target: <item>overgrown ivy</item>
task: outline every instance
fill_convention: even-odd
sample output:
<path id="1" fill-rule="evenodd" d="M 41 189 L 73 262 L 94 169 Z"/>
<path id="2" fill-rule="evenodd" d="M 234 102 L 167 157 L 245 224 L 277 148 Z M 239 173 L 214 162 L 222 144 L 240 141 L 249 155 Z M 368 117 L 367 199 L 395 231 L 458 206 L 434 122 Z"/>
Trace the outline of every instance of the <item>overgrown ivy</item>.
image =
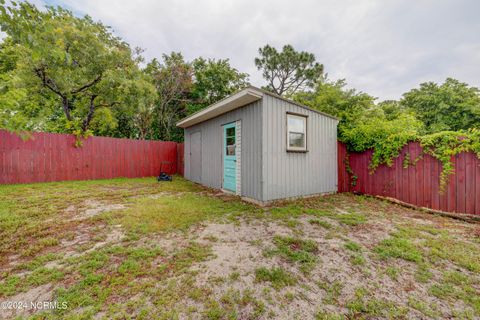
<path id="1" fill-rule="evenodd" d="M 379 165 L 383 164 L 388 166 L 392 166 L 394 159 L 400 155 L 402 148 L 410 142 L 419 142 L 423 149 L 423 153 L 413 160 L 407 154 L 402 167 L 407 167 L 410 165 L 415 165 L 423 156 L 423 154 L 428 154 L 437 159 L 442 163 L 442 171 L 440 175 L 440 192 L 444 192 L 446 186 L 450 175 L 454 174 L 455 170 L 453 162 L 453 157 L 462 152 L 474 152 L 480 160 L 480 130 L 477 128 L 472 128 L 468 130 L 452 131 L 444 131 L 426 135 L 421 135 L 413 133 L 409 131 L 398 132 L 383 136 L 377 136 L 375 142 L 372 147 L 374 151 L 369 167 L 372 174 Z M 362 150 L 355 149 L 356 152 L 365 151 L 368 149 Z"/>
<path id="2" fill-rule="evenodd" d="M 422 128 L 422 123 L 417 120 L 413 115 L 408 114 L 404 114 L 393 120 L 387 120 L 373 116 L 354 124 L 350 128 L 346 126 L 339 126 L 339 140 L 347 144 L 349 151 L 362 152 L 371 149 L 375 149 L 370 166 L 372 172 L 381 164 L 385 164 L 391 166 L 394 158 L 398 157 L 403 146 L 410 141 L 415 140 Z"/>
<path id="3" fill-rule="evenodd" d="M 466 131 L 445 131 L 423 136 L 418 139 L 423 149 L 423 152 L 430 155 L 439 160 L 442 164 L 442 171 L 440 175 L 440 190 L 443 192 L 448 182 L 449 176 L 454 173 L 454 166 L 452 160 L 454 156 L 462 152 L 474 152 L 480 160 L 480 130 L 477 128 L 472 128 Z"/>

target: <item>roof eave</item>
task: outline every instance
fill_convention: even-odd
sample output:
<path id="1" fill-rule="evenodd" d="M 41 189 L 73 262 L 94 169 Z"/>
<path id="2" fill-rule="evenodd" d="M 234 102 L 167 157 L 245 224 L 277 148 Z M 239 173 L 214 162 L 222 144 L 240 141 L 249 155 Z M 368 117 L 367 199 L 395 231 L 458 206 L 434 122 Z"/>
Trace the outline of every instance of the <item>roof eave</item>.
<path id="1" fill-rule="evenodd" d="M 177 122 L 176 126 L 182 128 L 187 128 L 194 125 L 213 118 L 225 113 L 231 111 L 259 100 L 263 97 L 263 93 L 260 91 L 250 87 L 245 89 L 238 92 L 237 93 L 222 100 L 205 109 L 199 111 Z"/>
<path id="2" fill-rule="evenodd" d="M 264 93 L 265 94 L 273 97 L 287 102 L 295 105 L 302 108 L 316 113 L 327 117 L 337 121 L 338 122 L 341 120 L 337 117 L 321 111 L 315 109 L 299 103 L 293 100 L 276 94 L 272 92 L 270 92 L 266 90 L 257 88 L 257 90 Z"/>

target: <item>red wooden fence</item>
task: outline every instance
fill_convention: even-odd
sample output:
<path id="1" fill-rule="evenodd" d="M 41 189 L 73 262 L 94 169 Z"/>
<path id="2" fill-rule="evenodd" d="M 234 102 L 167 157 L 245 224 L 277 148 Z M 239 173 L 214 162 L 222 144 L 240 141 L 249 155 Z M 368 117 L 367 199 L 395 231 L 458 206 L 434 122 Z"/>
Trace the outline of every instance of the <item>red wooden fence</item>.
<path id="1" fill-rule="evenodd" d="M 358 177 L 355 187 L 352 183 L 351 175 L 347 172 L 345 162 L 347 152 L 344 144 L 338 142 L 338 192 L 355 192 L 372 195 L 377 195 L 395 198 L 401 201 L 418 206 L 449 212 L 480 214 L 480 160 L 472 153 L 461 153 L 454 157 L 455 174 L 451 176 L 443 194 L 439 192 L 439 180 L 442 164 L 436 159 L 426 154 L 414 165 L 404 168 L 403 163 L 407 153 L 412 161 L 421 154 L 423 148 L 417 143 L 411 143 L 403 148 L 400 156 L 395 159 L 392 168 L 382 165 L 377 168 L 373 174 L 369 174 L 369 165 L 373 151 L 370 150 L 362 153 L 350 153 L 348 159 L 354 175 Z"/>
<path id="2" fill-rule="evenodd" d="M 177 172 L 178 174 L 183 176 L 184 174 L 184 143 L 178 143 L 177 146 Z"/>
<path id="3" fill-rule="evenodd" d="M 72 180 L 105 179 L 119 177 L 134 177 L 157 176 L 160 172 L 162 162 L 169 162 L 170 164 L 163 163 L 163 169 L 171 174 L 177 173 L 177 142 L 148 141 L 100 137 L 91 137 L 85 140 L 81 148 L 74 147 L 75 139 L 73 135 L 46 133 L 33 133 L 31 139 L 24 141 L 19 137 L 4 130 L 0 130 L 0 184 L 42 182 Z"/>
<path id="4" fill-rule="evenodd" d="M 74 180 L 105 179 L 119 177 L 141 177 L 158 175 L 162 168 L 170 174 L 177 173 L 183 175 L 184 161 L 183 145 L 173 142 L 147 141 L 99 137 L 91 137 L 84 141 L 83 146 L 79 148 L 74 147 L 75 137 L 71 135 L 47 133 L 33 133 L 31 139 L 24 141 L 16 135 L 0 129 L 0 184 L 23 183 Z M 418 206 L 450 212 L 480 214 L 480 160 L 472 153 L 462 153 L 454 157 L 455 174 L 450 177 L 444 193 L 439 193 L 439 177 L 442 165 L 439 161 L 426 154 L 414 165 L 403 168 L 404 157 L 407 153 L 412 161 L 423 151 L 418 143 L 411 143 L 403 148 L 400 156 L 395 159 L 392 167 L 379 166 L 373 174 L 369 174 L 369 165 L 372 154 L 371 150 L 361 153 L 347 153 L 345 145 L 338 143 L 338 192 L 353 192 L 390 197 Z M 353 175 L 357 176 L 356 184 L 352 186 L 352 174 L 347 172 L 345 163 L 347 156 Z"/>

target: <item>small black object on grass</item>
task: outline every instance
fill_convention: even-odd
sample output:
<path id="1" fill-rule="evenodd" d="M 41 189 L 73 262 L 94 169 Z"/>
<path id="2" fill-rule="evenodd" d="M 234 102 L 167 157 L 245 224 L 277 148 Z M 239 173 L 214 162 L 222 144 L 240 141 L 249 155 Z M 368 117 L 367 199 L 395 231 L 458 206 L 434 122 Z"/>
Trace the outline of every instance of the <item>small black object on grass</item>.
<path id="1" fill-rule="evenodd" d="M 170 166 L 170 170 L 172 167 L 173 163 L 168 161 L 164 161 L 162 162 L 161 163 L 160 174 L 157 178 L 157 181 L 172 181 L 172 177 L 166 173 L 163 169 L 164 164 Z"/>

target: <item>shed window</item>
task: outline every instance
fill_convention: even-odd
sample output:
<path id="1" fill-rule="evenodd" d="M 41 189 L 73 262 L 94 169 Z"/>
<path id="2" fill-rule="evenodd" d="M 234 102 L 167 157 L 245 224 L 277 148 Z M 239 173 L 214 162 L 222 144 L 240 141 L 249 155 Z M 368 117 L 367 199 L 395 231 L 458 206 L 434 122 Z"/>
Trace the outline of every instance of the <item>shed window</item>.
<path id="1" fill-rule="evenodd" d="M 291 114 L 287 114 L 287 151 L 307 151 L 307 117 L 305 116 Z"/>

